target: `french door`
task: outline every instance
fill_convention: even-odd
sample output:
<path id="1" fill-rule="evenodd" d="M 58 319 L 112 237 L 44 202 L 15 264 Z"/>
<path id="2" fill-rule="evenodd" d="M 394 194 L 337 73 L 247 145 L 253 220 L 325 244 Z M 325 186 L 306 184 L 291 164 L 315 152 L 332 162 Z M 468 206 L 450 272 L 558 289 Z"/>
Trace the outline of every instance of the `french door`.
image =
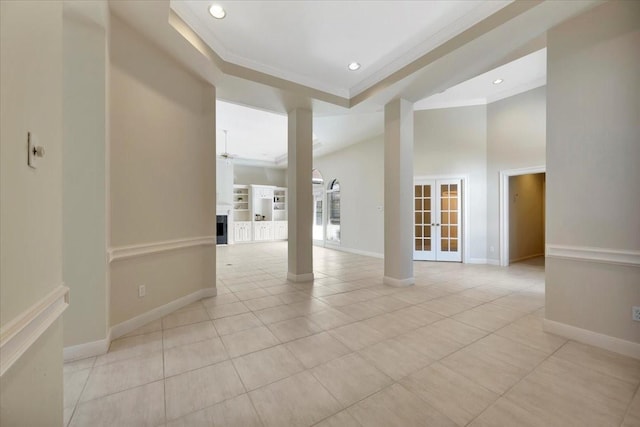
<path id="1" fill-rule="evenodd" d="M 458 179 L 442 179 L 440 180 L 415 180 L 414 185 L 414 260 L 426 260 L 462 262 L 461 199 L 462 181 Z"/>

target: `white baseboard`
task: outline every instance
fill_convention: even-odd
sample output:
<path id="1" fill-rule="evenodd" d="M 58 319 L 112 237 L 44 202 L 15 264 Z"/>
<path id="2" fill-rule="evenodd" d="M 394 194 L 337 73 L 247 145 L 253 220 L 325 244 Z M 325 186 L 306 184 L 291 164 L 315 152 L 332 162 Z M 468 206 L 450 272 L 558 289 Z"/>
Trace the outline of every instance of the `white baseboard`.
<path id="1" fill-rule="evenodd" d="M 469 258 L 463 261 L 466 264 L 489 265 L 499 265 L 499 260 L 490 259 L 484 258 Z"/>
<path id="2" fill-rule="evenodd" d="M 544 253 L 538 253 L 540 254 L 535 254 L 526 256 L 511 260 L 509 260 L 509 263 L 514 263 L 519 262 L 533 258 L 544 257 Z"/>
<path id="3" fill-rule="evenodd" d="M 313 281 L 314 279 L 314 274 L 312 273 L 301 274 L 297 275 L 290 272 L 288 272 L 287 275 L 287 280 L 294 282 L 306 282 Z"/>
<path id="4" fill-rule="evenodd" d="M 64 348 L 63 353 L 64 361 L 67 362 L 105 354 L 107 353 L 111 342 L 111 330 L 109 330 L 106 338 L 99 340 L 67 347 Z"/>
<path id="5" fill-rule="evenodd" d="M 365 251 L 357 249 L 345 247 L 329 244 L 325 244 L 325 248 L 344 252 L 349 253 L 383 259 L 385 255 L 381 253 Z"/>
<path id="6" fill-rule="evenodd" d="M 101 340 L 70 346 L 64 348 L 64 361 L 66 362 L 89 357 L 98 356 L 107 353 L 112 340 L 116 339 L 148 323 L 161 318 L 169 314 L 178 309 L 204 298 L 213 297 L 217 295 L 217 289 L 215 287 L 202 289 L 191 294 L 182 297 L 128 320 L 111 327 L 106 338 Z"/>
<path id="7" fill-rule="evenodd" d="M 166 304 L 155 308 L 147 312 L 128 320 L 115 325 L 111 329 L 111 338 L 116 339 L 150 322 L 161 318 L 185 306 L 204 298 L 216 296 L 218 290 L 215 288 L 207 288 L 199 290 L 191 294 L 181 297 Z"/>
<path id="8" fill-rule="evenodd" d="M 414 285 L 415 281 L 415 278 L 413 277 L 408 278 L 404 279 L 398 279 L 386 276 L 384 276 L 383 279 L 383 284 L 395 287 L 406 287 Z"/>
<path id="9" fill-rule="evenodd" d="M 554 321 L 547 319 L 543 319 L 543 330 L 569 339 L 611 351 L 627 356 L 640 359 L 640 343 L 629 341 L 577 327 L 563 323 Z"/>

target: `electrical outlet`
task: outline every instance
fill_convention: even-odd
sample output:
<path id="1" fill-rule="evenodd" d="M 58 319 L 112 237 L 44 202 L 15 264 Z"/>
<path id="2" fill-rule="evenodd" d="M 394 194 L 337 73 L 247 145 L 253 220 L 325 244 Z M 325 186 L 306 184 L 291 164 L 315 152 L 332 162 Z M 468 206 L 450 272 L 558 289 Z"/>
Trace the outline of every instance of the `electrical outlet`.
<path id="1" fill-rule="evenodd" d="M 144 297 L 146 294 L 146 289 L 145 285 L 140 285 L 138 289 L 138 293 L 139 297 Z"/>
<path id="2" fill-rule="evenodd" d="M 632 319 L 635 321 L 640 321 L 640 306 L 633 306 L 632 309 Z"/>
<path id="3" fill-rule="evenodd" d="M 490 251 L 492 254 L 495 250 L 494 246 L 490 246 Z"/>

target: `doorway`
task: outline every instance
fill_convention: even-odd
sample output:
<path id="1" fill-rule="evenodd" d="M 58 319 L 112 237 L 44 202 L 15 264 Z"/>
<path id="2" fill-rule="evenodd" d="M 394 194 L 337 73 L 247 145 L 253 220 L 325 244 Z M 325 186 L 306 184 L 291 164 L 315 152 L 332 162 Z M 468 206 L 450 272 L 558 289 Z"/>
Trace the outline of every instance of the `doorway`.
<path id="1" fill-rule="evenodd" d="M 414 184 L 414 260 L 462 262 L 462 231 L 462 189 L 463 179 L 415 179 Z"/>
<path id="2" fill-rule="evenodd" d="M 324 219 L 324 199 L 325 201 L 324 180 L 320 171 L 316 169 L 312 169 L 313 202 L 313 229 L 312 233 L 314 244 L 322 246 L 324 245 L 325 228 Z"/>
<path id="3" fill-rule="evenodd" d="M 545 213 L 546 181 L 545 166 L 500 171 L 500 266 L 507 266 L 511 263 L 544 256 L 545 249 Z"/>

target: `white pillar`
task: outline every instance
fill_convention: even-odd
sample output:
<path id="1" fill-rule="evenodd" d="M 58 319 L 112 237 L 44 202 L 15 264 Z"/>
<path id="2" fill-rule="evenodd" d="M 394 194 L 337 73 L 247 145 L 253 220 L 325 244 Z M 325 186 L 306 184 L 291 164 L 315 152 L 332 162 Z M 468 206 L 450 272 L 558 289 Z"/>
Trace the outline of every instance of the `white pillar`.
<path id="1" fill-rule="evenodd" d="M 313 208 L 312 183 L 312 111 L 307 109 L 294 109 L 288 113 L 288 253 L 288 279 L 295 282 L 309 281 L 313 280 L 312 243 Z"/>
<path id="2" fill-rule="evenodd" d="M 384 166 L 384 275 L 383 282 L 388 285 L 395 286 L 409 286 L 414 284 L 413 267 L 413 212 L 412 208 L 413 180 L 413 104 L 401 98 L 388 103 L 385 107 Z"/>

